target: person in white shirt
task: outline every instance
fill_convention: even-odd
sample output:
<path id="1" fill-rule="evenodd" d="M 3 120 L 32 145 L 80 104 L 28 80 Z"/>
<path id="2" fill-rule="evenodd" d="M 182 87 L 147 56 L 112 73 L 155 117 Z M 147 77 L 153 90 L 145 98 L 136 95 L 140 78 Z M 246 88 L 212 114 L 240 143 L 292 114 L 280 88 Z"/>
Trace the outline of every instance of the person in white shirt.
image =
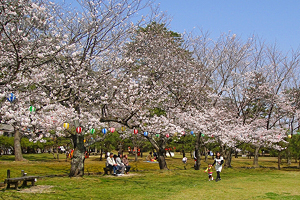
<path id="1" fill-rule="evenodd" d="M 113 170 L 114 175 L 116 175 L 117 167 L 117 165 L 113 157 L 115 155 L 112 153 L 111 152 L 109 157 L 107 157 L 107 160 L 106 165 L 109 169 Z"/>
<path id="2" fill-rule="evenodd" d="M 222 170 L 222 165 L 224 162 L 223 158 L 218 151 L 216 154 L 215 160 L 214 158 L 214 163 L 211 165 L 215 165 L 215 167 L 217 174 L 216 182 L 220 181 L 221 180 L 220 175 L 220 174 Z"/>

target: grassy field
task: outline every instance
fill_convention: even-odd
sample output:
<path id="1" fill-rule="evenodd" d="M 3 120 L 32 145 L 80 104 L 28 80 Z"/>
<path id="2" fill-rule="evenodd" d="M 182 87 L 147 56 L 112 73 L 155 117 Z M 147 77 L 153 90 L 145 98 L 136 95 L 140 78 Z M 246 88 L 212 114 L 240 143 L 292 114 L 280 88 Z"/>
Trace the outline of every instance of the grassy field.
<path id="1" fill-rule="evenodd" d="M 208 164 L 202 161 L 201 170 L 193 170 L 193 159 L 189 159 L 186 167 L 181 161 L 181 156 L 177 154 L 175 158 L 167 158 L 168 166 L 170 170 L 159 170 L 158 164 L 144 162 L 142 158 L 137 162 L 130 161 L 133 170 L 130 174 L 118 177 L 108 175 L 104 176 L 99 173 L 103 173 L 104 161 L 99 161 L 99 156 L 92 156 L 85 161 L 85 176 L 78 178 L 69 178 L 67 174 L 70 168 L 70 160 L 62 159 L 58 161 L 53 159 L 52 154 L 23 155 L 29 161 L 23 162 L 14 162 L 14 156 L 4 156 L 0 157 L 0 182 L 5 181 L 7 168 L 11 170 L 11 177 L 20 176 L 21 170 L 25 170 L 29 175 L 37 175 L 42 177 L 36 183 L 36 187 L 21 188 L 18 190 L 11 189 L 7 190 L 3 188 L 0 192 L 0 199 L 129 199 L 131 200 L 140 199 L 206 199 L 300 199 L 300 170 L 294 167 L 299 163 L 293 163 L 289 167 L 283 160 L 282 170 L 274 169 L 277 167 L 276 158 L 264 157 L 259 157 L 259 164 L 263 167 L 255 169 L 251 167 L 253 161 L 246 158 L 237 158 L 232 161 L 233 168 L 224 168 L 221 174 L 222 180 L 218 182 L 213 181 L 209 182 L 206 173 L 203 172 Z M 207 162 L 212 163 L 211 158 Z"/>

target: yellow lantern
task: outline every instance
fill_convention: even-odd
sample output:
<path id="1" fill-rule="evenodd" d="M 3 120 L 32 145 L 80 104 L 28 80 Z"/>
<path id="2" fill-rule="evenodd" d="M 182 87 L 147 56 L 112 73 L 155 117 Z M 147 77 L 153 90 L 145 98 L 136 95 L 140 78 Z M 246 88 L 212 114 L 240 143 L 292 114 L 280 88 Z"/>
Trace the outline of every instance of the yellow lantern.
<path id="1" fill-rule="evenodd" d="M 121 130 L 124 131 L 125 131 L 125 127 L 121 127 Z"/>
<path id="2" fill-rule="evenodd" d="M 67 129 L 69 128 L 69 123 L 64 123 L 63 126 L 66 130 Z"/>

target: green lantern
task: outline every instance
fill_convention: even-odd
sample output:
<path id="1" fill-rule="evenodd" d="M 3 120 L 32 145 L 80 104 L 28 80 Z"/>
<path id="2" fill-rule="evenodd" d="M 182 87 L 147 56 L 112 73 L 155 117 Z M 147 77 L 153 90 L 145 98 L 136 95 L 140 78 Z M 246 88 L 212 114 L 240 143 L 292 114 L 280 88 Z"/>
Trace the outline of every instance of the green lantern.
<path id="1" fill-rule="evenodd" d="M 159 137 L 161 135 L 157 134 L 156 133 L 156 137 Z"/>
<path id="2" fill-rule="evenodd" d="M 204 137 L 206 135 L 202 133 L 201 136 Z"/>
<path id="3" fill-rule="evenodd" d="M 29 109 L 30 112 L 35 112 L 36 110 L 37 109 L 33 106 L 30 106 Z"/>
<path id="4" fill-rule="evenodd" d="M 93 134 L 95 133 L 95 129 L 91 128 L 93 129 L 90 129 L 90 133 Z"/>

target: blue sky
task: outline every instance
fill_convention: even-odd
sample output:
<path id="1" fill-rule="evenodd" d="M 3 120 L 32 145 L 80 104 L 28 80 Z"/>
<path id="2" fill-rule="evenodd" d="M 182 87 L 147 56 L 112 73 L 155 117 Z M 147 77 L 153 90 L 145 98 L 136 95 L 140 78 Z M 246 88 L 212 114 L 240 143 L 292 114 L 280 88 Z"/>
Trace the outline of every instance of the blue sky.
<path id="1" fill-rule="evenodd" d="M 223 33 L 230 33 L 235 34 L 245 40 L 253 35 L 260 38 L 268 44 L 272 45 L 276 43 L 277 49 L 286 53 L 292 49 L 297 50 L 300 46 L 300 0 L 155 0 L 155 4 L 160 4 L 160 10 L 165 11 L 172 19 L 169 29 L 180 33 L 193 31 L 196 35 L 199 29 L 210 32 L 210 36 L 214 41 Z M 76 1 L 74 0 L 53 0 L 56 2 L 65 2 L 70 3 L 74 6 Z"/>
<path id="2" fill-rule="evenodd" d="M 189 32 L 194 30 L 196 33 L 200 28 L 204 31 L 209 31 L 212 39 L 216 39 L 223 33 L 229 33 L 236 34 L 245 40 L 254 34 L 256 36 L 260 38 L 268 44 L 276 44 L 278 49 L 286 53 L 287 52 L 292 49 L 297 50 L 300 45 L 300 0 L 156 0 L 156 3 L 160 3 L 160 9 L 163 11 L 167 11 L 167 14 L 173 18 L 170 24 L 170 29 L 177 32 L 181 33 L 185 31 Z"/>

